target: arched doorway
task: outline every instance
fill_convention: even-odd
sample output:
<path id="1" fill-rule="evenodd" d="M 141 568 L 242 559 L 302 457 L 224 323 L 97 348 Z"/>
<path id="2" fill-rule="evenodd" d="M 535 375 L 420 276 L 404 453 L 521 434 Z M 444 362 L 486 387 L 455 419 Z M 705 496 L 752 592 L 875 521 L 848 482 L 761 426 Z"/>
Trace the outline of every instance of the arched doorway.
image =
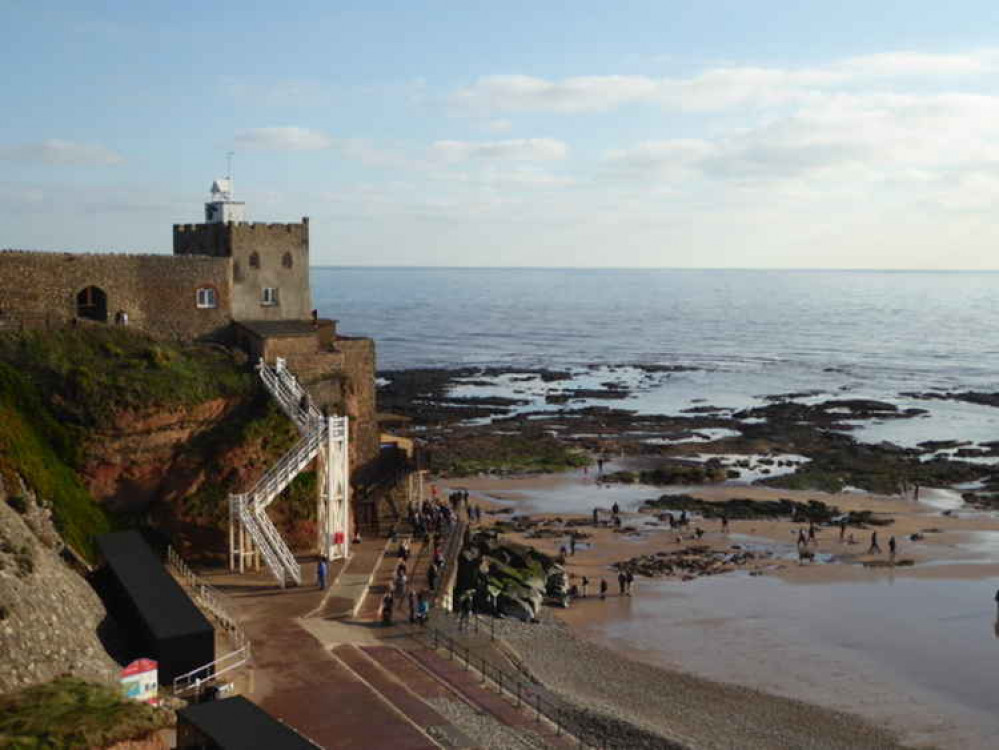
<path id="1" fill-rule="evenodd" d="M 76 298 L 76 317 L 107 323 L 107 294 L 97 286 L 89 286 L 80 291 Z"/>

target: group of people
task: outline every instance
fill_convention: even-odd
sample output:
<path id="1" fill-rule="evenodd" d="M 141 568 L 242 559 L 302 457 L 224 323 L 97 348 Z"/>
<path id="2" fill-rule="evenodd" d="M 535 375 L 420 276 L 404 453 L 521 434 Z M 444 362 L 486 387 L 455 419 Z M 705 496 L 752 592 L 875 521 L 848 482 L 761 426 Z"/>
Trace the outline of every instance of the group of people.
<path id="1" fill-rule="evenodd" d="M 394 613 L 397 607 L 402 607 L 405 601 L 408 605 L 409 622 L 424 625 L 429 614 L 430 602 L 430 593 L 435 589 L 440 570 L 443 564 L 443 556 L 437 543 L 435 533 L 433 557 L 427 573 L 428 589 L 417 592 L 415 582 L 409 580 L 408 562 L 411 555 L 409 540 L 404 538 L 399 544 L 397 550 L 398 563 L 394 574 L 392 583 L 382 600 L 381 617 L 383 624 L 389 625 L 393 624 Z"/>
<path id="2" fill-rule="evenodd" d="M 418 538 L 424 538 L 431 534 L 445 534 L 451 529 L 457 518 L 457 509 L 448 504 L 443 503 L 438 500 L 434 501 L 425 498 L 421 504 L 411 503 L 407 512 L 409 524 Z"/>

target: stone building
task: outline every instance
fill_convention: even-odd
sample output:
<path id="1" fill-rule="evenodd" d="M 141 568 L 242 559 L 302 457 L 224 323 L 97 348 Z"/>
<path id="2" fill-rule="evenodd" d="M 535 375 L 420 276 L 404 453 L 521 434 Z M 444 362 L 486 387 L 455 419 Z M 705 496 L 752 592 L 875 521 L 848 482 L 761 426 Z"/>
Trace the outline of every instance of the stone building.
<path id="1" fill-rule="evenodd" d="M 245 222 L 245 204 L 233 199 L 229 179 L 214 181 L 204 223 L 173 225 L 173 254 L 107 254 L 0 250 L 0 329 L 27 329 L 99 324 L 132 326 L 155 336 L 191 340 L 212 340 L 242 347 L 253 357 L 284 358 L 320 405 L 351 417 L 351 457 L 354 470 L 373 463 L 379 452 L 374 400 L 375 356 L 373 340 L 339 335 L 335 320 L 321 319 L 313 309 L 309 275 L 309 218 L 293 224 Z"/>

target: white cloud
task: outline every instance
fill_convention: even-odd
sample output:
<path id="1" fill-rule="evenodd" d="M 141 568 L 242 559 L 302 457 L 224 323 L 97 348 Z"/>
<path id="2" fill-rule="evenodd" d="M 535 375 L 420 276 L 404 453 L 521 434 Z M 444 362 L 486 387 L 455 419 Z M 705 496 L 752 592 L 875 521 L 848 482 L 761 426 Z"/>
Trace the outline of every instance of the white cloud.
<path id="1" fill-rule="evenodd" d="M 49 139 L 44 141 L 10 146 L 0 146 L 0 160 L 27 163 L 39 163 L 55 165 L 116 165 L 125 162 L 124 156 L 100 144 L 87 144 L 57 139 Z"/>
<path id="2" fill-rule="evenodd" d="M 524 75 L 493 75 L 479 78 L 470 86 L 460 90 L 454 94 L 454 100 L 460 105 L 474 110 L 497 111 L 543 111 L 570 112 L 605 111 L 630 102 L 647 100 L 654 96 L 657 84 L 655 80 L 642 76 L 600 76 L 567 78 L 561 81 L 551 81 Z"/>
<path id="3" fill-rule="evenodd" d="M 232 76 L 221 76 L 219 80 L 219 86 L 225 94 L 241 102 L 257 106 L 306 106 L 329 102 L 333 97 L 332 91 L 319 81 L 308 79 L 260 79 Z"/>
<path id="4" fill-rule="evenodd" d="M 497 134 L 509 132 L 512 128 L 512 121 L 505 119 L 496 119 L 488 121 L 484 124 L 483 129 L 488 132 Z"/>
<path id="5" fill-rule="evenodd" d="M 328 135 L 320 131 L 294 126 L 277 126 L 242 130 L 237 132 L 234 139 L 237 146 L 244 148 L 258 150 L 293 151 L 307 151 L 328 149 L 334 145 L 334 140 Z"/>
<path id="6" fill-rule="evenodd" d="M 837 179 L 847 171 L 853 179 L 862 169 L 866 174 L 903 182 L 926 182 L 944 173 L 980 169 L 983 164 L 999 165 L 999 135 L 991 125 L 999 118 L 999 97 L 949 94 L 927 95 L 839 94 L 815 96 L 791 114 L 737 131 L 702 139 L 679 139 L 641 143 L 607 152 L 605 162 L 616 175 L 638 180 L 664 180 L 697 177 L 712 180 L 784 180 L 802 177 Z"/>
<path id="7" fill-rule="evenodd" d="M 564 159 L 568 152 L 568 147 L 563 141 L 549 138 L 533 138 L 486 142 L 474 142 L 447 140 L 436 141 L 431 148 L 435 154 L 446 161 L 463 161 L 469 159 L 490 159 L 520 161 L 543 161 Z"/>
<path id="8" fill-rule="evenodd" d="M 682 111 L 717 111 L 745 105 L 764 106 L 806 100 L 817 93 L 853 89 L 879 80 L 930 77 L 936 78 L 979 76 L 999 70 L 999 50 L 984 50 L 969 54 L 938 54 L 897 51 L 848 58 L 820 66 L 793 68 L 729 65 L 710 68 L 690 77 L 653 77 L 642 75 L 604 75 L 571 77 L 558 80 L 511 74 L 483 76 L 451 95 L 452 102 L 462 108 L 477 112 L 556 112 L 563 113 L 602 112 L 637 103 L 652 104 Z"/>

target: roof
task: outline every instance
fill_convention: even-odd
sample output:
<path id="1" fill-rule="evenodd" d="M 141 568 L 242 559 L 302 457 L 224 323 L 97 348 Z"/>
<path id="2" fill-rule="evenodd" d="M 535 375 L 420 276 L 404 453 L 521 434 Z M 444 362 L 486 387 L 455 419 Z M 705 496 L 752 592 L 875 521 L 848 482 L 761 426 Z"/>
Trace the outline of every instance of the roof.
<path id="1" fill-rule="evenodd" d="M 139 532 L 132 530 L 99 535 L 96 540 L 101 553 L 111 571 L 137 609 L 140 617 L 157 640 L 166 639 L 206 631 L 213 631 L 213 627 L 171 575 L 167 571 Z"/>
<path id="2" fill-rule="evenodd" d="M 315 336 L 317 330 L 312 321 L 298 320 L 271 320 L 251 321 L 241 320 L 237 323 L 262 338 L 277 337 Z"/>
<path id="3" fill-rule="evenodd" d="M 255 750 L 259 748 L 270 750 L 322 750 L 320 748 L 242 696 L 192 705 L 178 711 L 178 717 L 194 726 L 224 750 Z"/>

